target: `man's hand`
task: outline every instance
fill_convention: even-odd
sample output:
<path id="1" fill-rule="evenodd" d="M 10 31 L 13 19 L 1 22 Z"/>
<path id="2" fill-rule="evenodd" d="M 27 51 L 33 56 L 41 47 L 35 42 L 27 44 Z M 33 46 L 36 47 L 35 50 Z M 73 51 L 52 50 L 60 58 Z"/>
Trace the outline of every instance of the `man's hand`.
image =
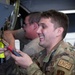
<path id="1" fill-rule="evenodd" d="M 26 68 L 32 64 L 33 62 L 31 58 L 25 53 L 21 51 L 18 51 L 18 53 L 22 56 L 18 56 L 20 57 L 14 55 L 14 54 L 11 53 L 11 57 L 14 59 L 16 64 L 24 68 Z"/>
<path id="2" fill-rule="evenodd" d="M 0 48 L 0 53 L 4 52 L 4 53 L 7 59 L 8 56 L 9 58 L 10 56 L 10 51 L 9 51 L 5 48 Z"/>
<path id="3" fill-rule="evenodd" d="M 4 48 L 0 48 L 0 53 L 4 52 L 6 49 Z"/>

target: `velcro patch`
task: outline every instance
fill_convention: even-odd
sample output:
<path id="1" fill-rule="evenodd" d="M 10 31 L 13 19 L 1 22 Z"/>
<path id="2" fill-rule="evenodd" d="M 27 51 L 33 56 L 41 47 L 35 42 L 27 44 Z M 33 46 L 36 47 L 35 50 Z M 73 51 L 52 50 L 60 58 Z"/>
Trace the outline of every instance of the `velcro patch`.
<path id="1" fill-rule="evenodd" d="M 73 65 L 69 62 L 65 60 L 61 59 L 60 59 L 58 63 L 58 66 L 60 66 L 66 69 L 70 70 L 72 66 Z"/>

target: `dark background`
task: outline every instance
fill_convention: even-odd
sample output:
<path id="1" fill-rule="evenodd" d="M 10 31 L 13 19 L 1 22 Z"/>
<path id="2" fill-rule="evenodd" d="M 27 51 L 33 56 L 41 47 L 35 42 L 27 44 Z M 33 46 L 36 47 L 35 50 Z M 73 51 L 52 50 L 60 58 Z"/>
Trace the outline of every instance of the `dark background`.
<path id="1" fill-rule="evenodd" d="M 47 10 L 54 9 L 59 11 L 66 10 L 75 10 L 75 0 L 20 0 L 20 12 L 23 19 L 28 13 L 36 11 L 42 11 L 40 12 Z M 69 27 L 68 33 L 69 32 L 75 32 L 75 12 L 71 13 L 65 13 L 67 14 L 69 18 L 69 24 L 70 22 Z"/>
<path id="2" fill-rule="evenodd" d="M 62 10 L 74 10 L 75 8 L 75 0 L 20 0 L 21 5 L 25 7 L 27 10 L 32 12 L 35 11 L 43 11 L 51 9 Z"/>

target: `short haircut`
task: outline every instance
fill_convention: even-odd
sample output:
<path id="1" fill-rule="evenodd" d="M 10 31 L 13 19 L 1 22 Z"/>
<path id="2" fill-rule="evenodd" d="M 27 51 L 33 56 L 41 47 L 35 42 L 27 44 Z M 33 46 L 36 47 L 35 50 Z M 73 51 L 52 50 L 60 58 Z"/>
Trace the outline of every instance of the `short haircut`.
<path id="1" fill-rule="evenodd" d="M 54 27 L 56 28 L 59 27 L 63 27 L 64 31 L 63 30 L 62 38 L 64 38 L 67 32 L 69 24 L 69 19 L 67 15 L 61 12 L 59 12 L 55 10 L 47 10 L 49 11 L 45 11 L 41 14 L 41 18 L 51 18 L 51 22 L 54 23 Z"/>
<path id="2" fill-rule="evenodd" d="M 32 12 L 28 15 L 29 17 L 29 23 L 31 24 L 35 22 L 36 23 L 38 23 L 40 19 L 41 15 L 41 12 Z"/>

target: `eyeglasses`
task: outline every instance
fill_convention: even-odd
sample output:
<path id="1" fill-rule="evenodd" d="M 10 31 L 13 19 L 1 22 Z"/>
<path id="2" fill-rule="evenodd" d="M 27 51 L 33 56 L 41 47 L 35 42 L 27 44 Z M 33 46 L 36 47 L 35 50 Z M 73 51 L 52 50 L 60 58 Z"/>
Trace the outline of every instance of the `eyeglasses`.
<path id="1" fill-rule="evenodd" d="M 25 26 L 30 25 L 30 23 L 25 23 L 21 26 L 23 27 L 27 27 Z"/>

